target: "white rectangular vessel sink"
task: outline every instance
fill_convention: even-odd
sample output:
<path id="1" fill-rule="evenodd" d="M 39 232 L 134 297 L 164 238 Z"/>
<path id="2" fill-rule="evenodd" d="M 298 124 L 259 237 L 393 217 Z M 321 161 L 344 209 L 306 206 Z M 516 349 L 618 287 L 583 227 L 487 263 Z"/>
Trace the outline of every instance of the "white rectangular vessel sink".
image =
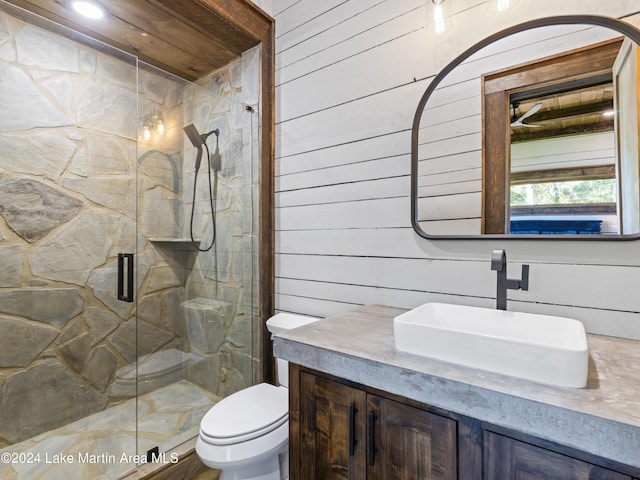
<path id="1" fill-rule="evenodd" d="M 463 365 L 562 387 L 584 388 L 587 382 L 588 364 L 588 352 L 586 336 L 583 324 L 579 321 L 567 318 L 439 303 L 427 303 L 394 318 L 395 345 L 398 350 Z"/>

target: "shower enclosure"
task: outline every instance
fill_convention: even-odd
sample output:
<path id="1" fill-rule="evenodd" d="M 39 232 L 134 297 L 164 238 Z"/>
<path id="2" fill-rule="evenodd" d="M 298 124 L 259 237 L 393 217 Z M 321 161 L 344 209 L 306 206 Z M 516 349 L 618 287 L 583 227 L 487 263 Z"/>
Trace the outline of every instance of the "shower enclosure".
<path id="1" fill-rule="evenodd" d="M 258 123 L 257 115 L 259 50 L 253 49 L 195 85 L 142 62 L 136 58 L 0 1 L 0 224 L 0 444 L 0 478 L 118 478 L 146 460 L 148 451 L 166 452 L 196 435 L 200 418 L 218 400 L 253 383 L 257 359 L 251 327 L 256 311 L 256 208 Z M 218 129 L 220 134 L 207 140 L 211 155 L 204 154 L 198 176 L 195 172 L 196 151 L 182 129 L 191 123 L 202 133 Z M 74 462 L 48 462 L 65 456 Z M 193 243 L 189 226 L 193 210 Z M 170 456 L 155 461 L 176 461 Z"/>

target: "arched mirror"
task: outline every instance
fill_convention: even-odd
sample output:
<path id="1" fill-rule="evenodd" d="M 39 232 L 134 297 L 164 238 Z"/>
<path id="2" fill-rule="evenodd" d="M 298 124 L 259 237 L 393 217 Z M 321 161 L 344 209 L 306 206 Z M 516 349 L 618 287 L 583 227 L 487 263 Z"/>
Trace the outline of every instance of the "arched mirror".
<path id="1" fill-rule="evenodd" d="M 463 53 L 440 72 L 425 91 L 415 114 L 412 137 L 412 222 L 416 232 L 426 238 L 494 238 L 624 240 L 640 238 L 640 150 L 639 141 L 640 30 L 620 20 L 604 17 L 583 15 L 547 18 L 524 23 L 490 36 Z"/>

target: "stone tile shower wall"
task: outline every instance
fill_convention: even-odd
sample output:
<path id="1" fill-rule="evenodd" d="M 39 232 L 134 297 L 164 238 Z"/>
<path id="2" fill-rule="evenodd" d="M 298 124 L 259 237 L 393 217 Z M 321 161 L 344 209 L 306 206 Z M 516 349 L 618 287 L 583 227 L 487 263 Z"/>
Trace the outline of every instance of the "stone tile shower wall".
<path id="1" fill-rule="evenodd" d="M 111 401 L 107 390 L 117 368 L 135 359 L 135 346 L 128 331 L 136 324 L 130 321 L 131 306 L 115 300 L 112 278 L 116 270 L 115 256 L 120 248 L 128 250 L 135 244 L 135 107 L 136 101 L 135 66 L 116 61 L 3 14 L 0 18 L 0 59 L 2 108 L 0 115 L 0 260 L 3 266 L 0 282 L 0 444 L 11 444 L 105 408 Z M 129 237 L 134 242 L 123 243 Z"/>
<path id="2" fill-rule="evenodd" d="M 175 319 L 181 327 L 183 345 L 178 348 L 190 354 L 182 362 L 182 377 L 222 398 L 253 383 L 253 373 L 259 354 L 252 349 L 252 320 L 255 316 L 254 299 L 259 289 L 255 286 L 256 240 L 253 218 L 257 173 L 257 162 L 252 159 L 252 151 L 258 150 L 257 119 L 245 110 L 246 105 L 257 104 L 259 88 L 259 48 L 254 48 L 226 67 L 181 90 L 182 105 L 177 115 L 182 117 L 182 121 L 175 121 L 168 114 L 169 139 L 171 135 L 171 125 L 177 125 L 181 143 L 184 138 L 182 126 L 193 122 L 201 134 L 219 128 L 220 137 L 210 136 L 207 142 L 211 155 L 211 163 L 220 166 L 212 175 L 216 216 L 216 240 L 210 252 L 199 252 L 187 246 L 190 239 L 190 218 L 194 180 L 196 150 L 186 141 L 183 154 L 181 194 L 165 191 L 160 193 L 152 181 L 143 194 L 143 227 L 145 238 L 150 238 L 153 248 L 161 251 L 173 263 L 173 270 L 184 282 Z M 211 244 L 212 221 L 209 205 L 206 150 L 198 177 L 194 223 L 194 238 L 200 240 L 200 248 L 206 248 Z M 139 319 L 155 318 L 161 301 L 153 291 L 143 297 L 138 310 Z M 147 117 L 158 111 L 158 105 L 146 104 Z"/>
<path id="3" fill-rule="evenodd" d="M 252 125 L 249 116 L 242 117 L 235 101 L 207 113 L 207 106 L 192 107 L 189 102 L 198 100 L 198 88 L 183 85 L 149 69 L 139 70 L 140 86 L 136 85 L 136 63 L 121 61 L 7 15 L 0 13 L 0 191 L 0 337 L 0 448 L 66 424 L 136 395 L 135 361 L 142 375 L 141 392 L 186 378 L 222 397 L 251 382 L 252 261 L 255 241 L 251 226 L 251 185 L 244 186 L 241 177 L 252 166 L 246 151 Z M 236 165 L 220 172 L 218 184 L 219 235 L 216 250 L 199 254 L 179 242 L 166 242 L 166 238 L 185 239 L 190 197 L 189 174 L 183 175 L 183 121 L 196 110 L 202 115 L 215 113 L 216 122 L 226 126 L 220 142 L 222 160 L 240 154 Z M 160 110 L 173 125 L 162 145 L 144 145 L 136 152 L 138 87 L 140 91 L 140 117 Z M 137 252 L 137 305 L 116 300 L 117 252 Z M 220 90 L 242 99 L 242 58 L 205 81 L 218 82 Z"/>

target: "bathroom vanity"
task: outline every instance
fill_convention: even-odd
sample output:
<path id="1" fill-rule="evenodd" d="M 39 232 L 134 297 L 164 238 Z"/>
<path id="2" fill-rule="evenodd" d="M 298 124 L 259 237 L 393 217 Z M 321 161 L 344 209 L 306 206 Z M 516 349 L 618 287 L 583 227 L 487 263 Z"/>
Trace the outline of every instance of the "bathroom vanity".
<path id="1" fill-rule="evenodd" d="M 379 306 L 366 306 L 283 334 L 274 339 L 274 355 L 290 362 L 290 479 L 335 478 L 363 479 L 367 478 L 492 479 L 501 480 L 518 477 L 565 480 L 578 479 L 640 479 L 640 396 L 640 342 L 593 335 L 588 336 L 590 358 L 588 386 L 583 389 L 555 387 L 401 352 L 394 348 L 393 319 L 404 310 Z"/>

